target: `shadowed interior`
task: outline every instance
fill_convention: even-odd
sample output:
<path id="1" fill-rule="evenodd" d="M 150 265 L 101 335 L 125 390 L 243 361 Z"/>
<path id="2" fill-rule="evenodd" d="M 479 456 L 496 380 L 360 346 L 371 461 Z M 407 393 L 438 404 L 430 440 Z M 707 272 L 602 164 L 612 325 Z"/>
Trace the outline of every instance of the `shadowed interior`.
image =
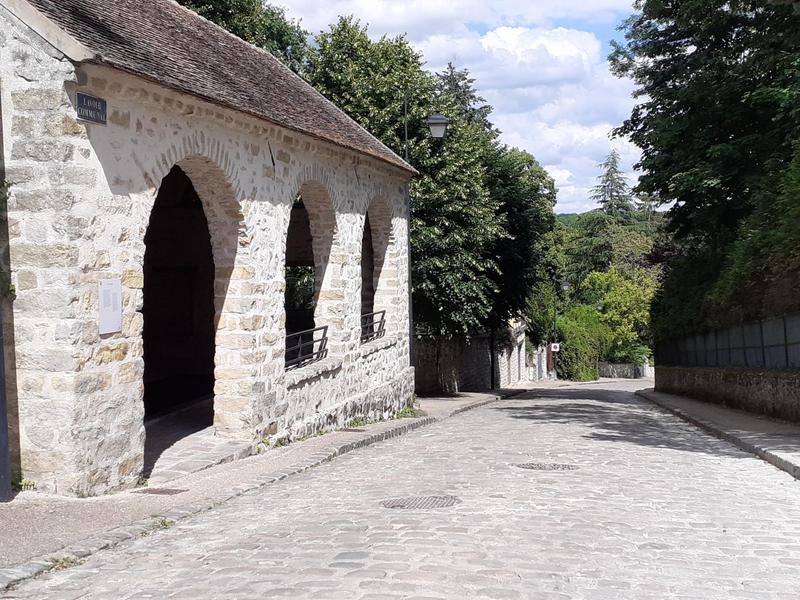
<path id="1" fill-rule="evenodd" d="M 144 277 L 144 392 L 145 418 L 152 418 L 193 402 L 213 397 L 214 379 L 214 263 L 207 220 L 200 200 L 189 177 L 176 165 L 163 180 L 156 199 L 145 238 Z M 214 418 L 212 408 L 208 423 Z"/>

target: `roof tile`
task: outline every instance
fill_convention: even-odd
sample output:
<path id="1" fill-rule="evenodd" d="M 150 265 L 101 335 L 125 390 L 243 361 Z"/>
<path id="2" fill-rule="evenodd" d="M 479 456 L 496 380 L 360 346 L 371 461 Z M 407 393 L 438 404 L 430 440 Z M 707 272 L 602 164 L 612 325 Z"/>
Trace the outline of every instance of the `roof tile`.
<path id="1" fill-rule="evenodd" d="M 405 162 L 270 54 L 247 43 L 171 0 L 28 0 L 31 4 L 98 56 L 93 62 L 104 64 L 153 80 L 166 86 L 249 114 L 378 159 L 413 173 Z"/>

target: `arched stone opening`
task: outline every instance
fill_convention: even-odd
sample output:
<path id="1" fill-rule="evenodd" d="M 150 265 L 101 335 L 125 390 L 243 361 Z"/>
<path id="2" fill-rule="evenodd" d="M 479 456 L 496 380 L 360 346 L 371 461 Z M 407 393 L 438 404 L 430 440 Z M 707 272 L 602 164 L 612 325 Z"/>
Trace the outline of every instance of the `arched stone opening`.
<path id="1" fill-rule="evenodd" d="M 390 250 L 393 244 L 391 212 L 384 200 L 376 199 L 371 202 L 365 215 L 361 249 L 361 341 L 365 342 L 384 335 L 391 308 L 391 298 L 396 287 L 391 285 L 390 280 L 391 261 Z"/>
<path id="2" fill-rule="evenodd" d="M 151 214 L 145 240 L 143 305 L 144 399 L 146 419 L 157 417 L 196 402 L 204 402 L 210 410 L 206 416 L 209 426 L 213 421 L 213 408 L 215 337 L 214 281 L 215 269 L 208 224 L 201 201 L 190 179 L 180 167 L 174 166 L 161 183 Z"/>
<path id="3" fill-rule="evenodd" d="M 182 438 L 214 425 L 221 431 L 238 432 L 249 405 L 249 396 L 243 388 L 243 380 L 250 380 L 250 373 L 231 367 L 241 363 L 246 350 L 235 336 L 243 303 L 241 297 L 254 272 L 238 264 L 244 260 L 238 248 L 247 246 L 247 239 L 240 234 L 243 229 L 243 216 L 234 191 L 225 173 L 209 159 L 194 155 L 177 162 L 162 179 L 151 211 L 145 237 L 143 268 L 142 335 L 144 365 L 145 449 L 144 475 L 149 476 L 163 452 Z"/>
<path id="4" fill-rule="evenodd" d="M 329 349 L 327 338 L 333 333 L 330 329 L 334 324 L 332 317 L 337 311 L 332 307 L 338 296 L 334 290 L 333 276 L 329 269 L 332 249 L 336 232 L 336 219 L 327 190 L 319 182 L 307 182 L 301 186 L 291 209 L 286 241 L 285 265 L 286 367 L 297 367 L 325 357 Z"/>

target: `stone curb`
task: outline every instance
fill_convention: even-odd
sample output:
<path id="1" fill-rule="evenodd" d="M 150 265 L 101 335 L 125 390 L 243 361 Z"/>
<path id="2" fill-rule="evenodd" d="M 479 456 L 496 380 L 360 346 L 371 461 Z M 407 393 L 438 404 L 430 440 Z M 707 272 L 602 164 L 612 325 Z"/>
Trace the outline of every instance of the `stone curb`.
<path id="1" fill-rule="evenodd" d="M 796 479 L 800 480 L 800 465 L 792 463 L 779 455 L 763 447 L 753 444 L 738 436 L 722 429 L 708 421 L 694 417 L 683 410 L 672 406 L 660 400 L 649 390 L 640 390 L 634 393 L 661 408 L 722 440 L 726 441 L 741 449 L 754 455 L 781 470 L 789 474 Z"/>
<path id="2" fill-rule="evenodd" d="M 361 439 L 338 446 L 332 446 L 312 456 L 297 465 L 277 473 L 263 476 L 250 483 L 244 483 L 234 487 L 232 494 L 212 501 L 204 500 L 136 521 L 127 525 L 111 529 L 49 554 L 9 568 L 0 569 L 0 592 L 11 588 L 24 581 L 59 567 L 58 560 L 64 560 L 69 564 L 78 564 L 97 552 L 140 537 L 144 537 L 162 529 L 170 528 L 177 522 L 215 508 L 239 496 L 316 467 L 354 450 L 396 437 L 456 415 L 530 390 L 519 389 L 468 404 L 440 417 L 422 417 Z"/>

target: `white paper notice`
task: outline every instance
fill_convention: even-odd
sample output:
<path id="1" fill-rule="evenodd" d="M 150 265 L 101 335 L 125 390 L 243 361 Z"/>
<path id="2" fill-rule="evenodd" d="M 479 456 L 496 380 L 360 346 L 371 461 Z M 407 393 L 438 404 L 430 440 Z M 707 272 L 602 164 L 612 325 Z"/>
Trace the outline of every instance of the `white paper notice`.
<path id="1" fill-rule="evenodd" d="M 120 332 L 122 328 L 122 300 L 121 279 L 99 280 L 99 333 L 104 334 Z"/>

